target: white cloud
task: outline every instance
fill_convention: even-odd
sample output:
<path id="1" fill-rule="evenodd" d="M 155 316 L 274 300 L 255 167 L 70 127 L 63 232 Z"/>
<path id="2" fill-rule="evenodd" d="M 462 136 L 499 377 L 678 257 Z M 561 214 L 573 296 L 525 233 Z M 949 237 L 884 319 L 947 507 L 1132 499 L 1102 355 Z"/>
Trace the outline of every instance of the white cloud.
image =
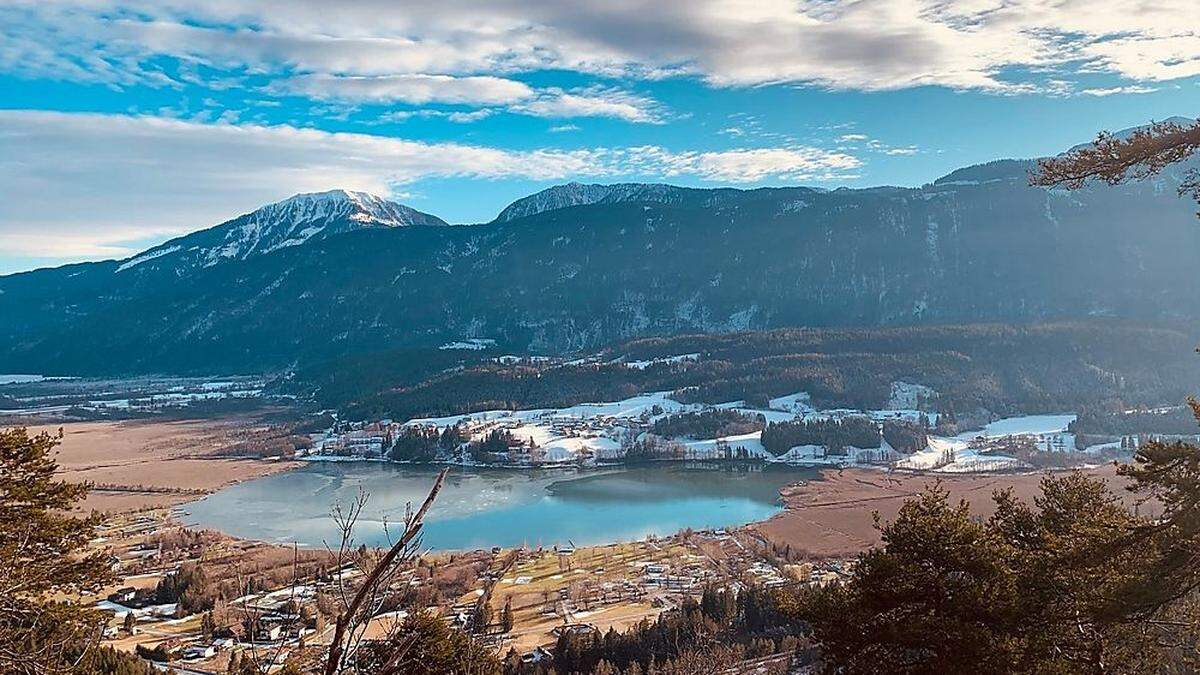
<path id="1" fill-rule="evenodd" d="M 1137 85 L 1131 85 L 1129 86 L 1124 86 L 1104 88 L 1095 88 L 1083 89 L 1079 91 L 1080 94 L 1089 96 L 1102 97 L 1121 94 L 1139 94 L 1152 93 L 1159 90 L 1157 88 Z"/>
<path id="2" fill-rule="evenodd" d="M 197 64 L 240 67 L 276 75 L 370 77 L 445 75 L 453 78 L 428 83 L 462 97 L 457 77 L 511 78 L 513 74 L 548 69 L 648 78 L 690 74 L 720 87 L 790 82 L 850 89 L 877 90 L 933 85 L 962 89 L 1023 92 L 1038 86 L 1004 79 L 1007 70 L 1107 72 L 1139 83 L 1200 75 L 1200 3 L 1190 0 L 701 0 L 695 2 L 551 0 L 441 0 L 431 3 L 361 0 L 338 3 L 336 9 L 315 0 L 12 0 L 0 12 L 0 66 L 10 71 L 119 84 L 138 81 L 169 85 L 173 77 L 157 69 L 149 57 L 166 54 Z"/>
<path id="3" fill-rule="evenodd" d="M 376 119 L 366 121 L 367 124 L 377 124 L 387 122 L 403 122 L 413 118 L 444 118 L 457 123 L 470 123 L 495 115 L 498 110 L 491 108 L 482 108 L 469 111 L 450 111 L 430 109 L 393 111 L 379 115 Z"/>
<path id="4" fill-rule="evenodd" d="M 920 152 L 915 145 L 895 146 L 862 133 L 846 133 L 835 137 L 835 142 L 843 144 L 843 149 L 854 150 L 859 149 L 888 156 L 903 156 L 914 155 Z"/>
<path id="5" fill-rule="evenodd" d="M 445 75 L 338 76 L 318 74 L 307 74 L 279 80 L 269 87 L 269 92 L 304 95 L 314 99 L 353 102 L 428 104 L 432 103 L 489 106 L 506 104 L 508 111 L 548 118 L 586 117 L 609 117 L 636 123 L 659 123 L 662 119 L 662 105 L 653 99 L 615 88 L 590 87 L 567 90 L 552 88 L 536 90 L 519 81 L 491 76 L 472 76 L 460 77 Z M 491 114 L 449 113 L 442 115 L 454 121 L 473 121 Z M 438 116 L 429 111 L 425 116 Z"/>
<path id="6" fill-rule="evenodd" d="M 336 76 L 324 74 L 307 74 L 278 81 L 271 88 L 274 92 L 299 94 L 321 100 L 335 100 L 359 102 L 402 102 L 414 104 L 440 103 L 457 104 L 493 105 L 511 103 L 529 98 L 534 91 L 524 83 L 499 77 L 485 76 L 457 77 L 446 75 L 412 74 L 380 76 Z"/>
<path id="7" fill-rule="evenodd" d="M 195 230 L 297 192 L 316 191 L 337 187 L 389 194 L 391 186 L 433 176 L 518 177 L 545 180 L 577 175 L 598 175 L 611 165 L 599 150 L 518 152 L 452 143 L 424 143 L 370 135 L 334 133 L 283 126 L 206 124 L 167 118 L 23 111 L 0 111 L 0 246 L 13 253 L 48 256 L 119 255 L 129 252 L 123 242 Z"/>
<path id="8" fill-rule="evenodd" d="M 67 229 L 51 232 L 20 229 L 12 231 L 0 230 L 0 249 L 6 258 L 20 257 L 71 260 L 94 260 L 127 257 L 141 250 L 129 243 L 149 237 L 167 237 L 184 233 L 186 229 L 160 228 L 106 228 L 99 237 L 95 232 Z"/>
<path id="9" fill-rule="evenodd" d="M 559 179 L 635 177 L 691 177 L 713 182 L 742 183 L 765 180 L 817 180 L 846 175 L 861 164 L 851 155 L 802 146 L 708 152 L 667 150 L 661 147 L 513 150 L 455 143 L 429 143 L 356 133 L 337 133 L 292 127 L 197 122 L 172 118 L 35 111 L 0 110 L 0 246 L 10 253 L 28 256 L 119 256 L 131 253 L 128 243 L 198 229 L 295 193 L 339 187 L 388 195 L 407 183 L 430 177 Z"/>
<path id="10" fill-rule="evenodd" d="M 536 99 L 511 106 L 513 111 L 541 117 L 554 118 L 589 117 L 609 117 L 637 123 L 663 123 L 663 115 L 658 104 L 652 99 L 613 88 L 590 87 L 567 91 L 557 88 L 546 89 Z"/>
<path id="11" fill-rule="evenodd" d="M 492 109 L 480 109 L 472 111 L 456 111 L 448 113 L 446 116 L 449 120 L 458 123 L 467 123 L 474 122 L 492 116 L 496 111 Z"/>
<path id="12" fill-rule="evenodd" d="M 854 177 L 854 171 L 862 165 L 860 160 L 848 154 L 809 147 L 761 148 L 703 152 L 669 152 L 655 145 L 630 149 L 630 155 L 635 165 L 643 166 L 647 172 L 654 171 L 669 177 L 689 175 L 717 182 L 747 183 L 761 181 L 767 178 L 799 181 L 848 179 Z"/>

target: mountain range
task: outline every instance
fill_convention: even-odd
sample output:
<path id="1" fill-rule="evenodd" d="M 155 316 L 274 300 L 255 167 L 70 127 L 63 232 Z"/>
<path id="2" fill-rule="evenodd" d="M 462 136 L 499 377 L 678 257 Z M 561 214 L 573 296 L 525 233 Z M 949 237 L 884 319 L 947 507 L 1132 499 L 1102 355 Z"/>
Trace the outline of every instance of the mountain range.
<path id="1" fill-rule="evenodd" d="M 1190 325 L 1200 318 L 1200 281 L 1193 272 L 1200 249 L 1200 229 L 1192 205 L 1176 196 L 1183 169 L 1168 171 L 1151 181 L 1068 192 L 1029 187 L 1031 161 L 1002 160 L 961 169 L 923 187 L 698 189 L 655 184 L 560 185 L 518 200 L 487 224 L 450 226 L 437 217 L 368 194 L 338 190 L 296 196 L 148 250 L 125 260 L 75 264 L 0 277 L 0 372 L 83 374 L 263 372 L 396 347 L 433 347 L 464 338 L 491 338 L 504 350 L 564 354 L 634 337 L 801 326 L 881 326 L 971 322 L 1031 322 L 1099 316 Z"/>

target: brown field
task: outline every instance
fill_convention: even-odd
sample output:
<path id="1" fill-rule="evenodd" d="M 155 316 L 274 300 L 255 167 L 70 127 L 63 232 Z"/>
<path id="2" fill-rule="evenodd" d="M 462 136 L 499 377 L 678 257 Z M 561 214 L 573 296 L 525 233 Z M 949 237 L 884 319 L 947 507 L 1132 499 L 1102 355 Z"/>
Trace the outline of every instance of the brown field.
<path id="1" fill-rule="evenodd" d="M 965 499 L 975 513 L 987 516 L 995 509 L 991 496 L 995 491 L 1010 488 L 1023 500 L 1028 501 L 1041 492 L 1039 487 L 1043 474 L 967 475 L 960 476 L 895 473 L 861 469 L 849 469 L 842 471 L 827 471 L 821 480 L 811 481 L 805 485 L 790 486 L 781 491 L 787 508 L 769 520 L 750 526 L 768 539 L 780 545 L 786 544 L 811 557 L 848 557 L 879 543 L 878 533 L 872 524 L 875 511 L 886 521 L 895 517 L 904 500 L 921 492 L 925 487 L 939 482 L 953 501 Z M 1115 466 L 1106 465 L 1089 471 L 1107 480 L 1114 490 L 1123 493 L 1124 480 L 1116 475 Z"/>
<path id="2" fill-rule="evenodd" d="M 168 506 L 194 500 L 201 494 L 241 481 L 289 469 L 297 465 L 292 462 L 222 456 L 230 446 L 265 426 L 254 417 L 248 415 L 213 419 L 73 422 L 29 427 L 31 433 L 43 431 L 55 433 L 61 428 L 64 434 L 57 456 L 61 477 L 74 481 L 91 481 L 97 485 L 82 505 L 83 509 L 116 512 Z"/>

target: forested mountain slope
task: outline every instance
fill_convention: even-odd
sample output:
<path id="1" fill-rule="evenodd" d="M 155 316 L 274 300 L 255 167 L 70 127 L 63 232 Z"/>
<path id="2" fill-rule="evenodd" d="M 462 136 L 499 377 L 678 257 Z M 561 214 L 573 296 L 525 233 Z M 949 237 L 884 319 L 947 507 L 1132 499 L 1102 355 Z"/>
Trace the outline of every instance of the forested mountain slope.
<path id="1" fill-rule="evenodd" d="M 255 245 L 229 234 L 248 231 L 246 215 L 195 247 L 170 242 L 130 260 L 74 265 L 0 278 L 0 372 L 88 373 L 264 371 L 382 349 L 429 347 L 465 337 L 491 337 L 508 350 L 553 353 L 587 350 L 632 337 L 799 326 L 881 326 L 989 321 L 1026 322 L 1101 316 L 1188 325 L 1200 318 L 1200 279 L 1193 272 L 1200 249 L 1200 231 L 1191 204 L 1176 197 L 1179 171 L 1146 183 L 1063 192 L 1028 187 L 1028 162 L 1002 161 L 960 170 L 922 188 L 702 190 L 656 185 L 562 186 L 520 201 L 490 224 L 447 227 L 438 219 L 369 197 L 373 215 L 305 225 L 279 224 L 280 232 Z"/>

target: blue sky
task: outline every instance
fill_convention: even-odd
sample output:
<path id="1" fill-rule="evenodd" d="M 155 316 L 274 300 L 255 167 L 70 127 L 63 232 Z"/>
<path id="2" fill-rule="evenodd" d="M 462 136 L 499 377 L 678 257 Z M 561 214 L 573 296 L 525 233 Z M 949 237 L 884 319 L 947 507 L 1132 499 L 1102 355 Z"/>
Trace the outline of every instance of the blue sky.
<path id="1" fill-rule="evenodd" d="M 514 198 L 563 181 L 660 181 L 693 186 L 816 185 L 820 186 L 921 185 L 962 166 L 998 158 L 1050 155 L 1095 134 L 1200 110 L 1200 6 L 1191 1 L 1157 0 L 1136 8 L 1121 0 L 942 0 L 591 2 L 566 0 L 414 3 L 374 0 L 330 4 L 263 0 L 13 0 L 0 7 L 0 274 L 78 260 L 124 257 L 172 236 L 205 227 L 294 193 L 342 187 L 380 193 L 455 222 L 486 222 Z"/>

